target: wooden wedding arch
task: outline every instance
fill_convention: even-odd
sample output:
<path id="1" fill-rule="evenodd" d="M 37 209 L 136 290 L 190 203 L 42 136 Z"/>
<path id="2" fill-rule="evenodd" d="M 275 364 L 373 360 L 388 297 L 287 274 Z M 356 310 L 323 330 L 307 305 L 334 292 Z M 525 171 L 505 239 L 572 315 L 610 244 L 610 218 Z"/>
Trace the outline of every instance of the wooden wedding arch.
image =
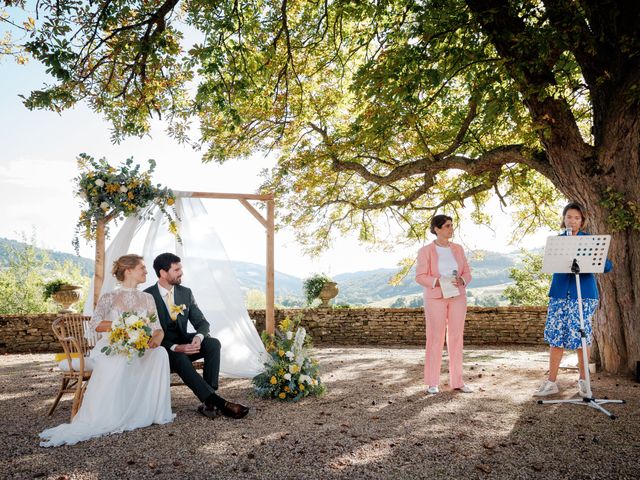
<path id="1" fill-rule="evenodd" d="M 226 199 L 238 200 L 266 230 L 266 329 L 268 333 L 273 334 L 275 329 L 274 300 L 274 223 L 275 203 L 273 194 L 247 194 L 200 192 L 181 192 L 174 192 L 179 196 L 195 198 Z M 105 267 L 105 227 L 111 218 L 107 215 L 104 219 L 98 220 L 96 234 L 94 283 L 94 294 L 93 298 L 94 308 L 97 302 L 104 279 Z M 252 200 L 266 202 L 266 219 L 250 202 Z"/>

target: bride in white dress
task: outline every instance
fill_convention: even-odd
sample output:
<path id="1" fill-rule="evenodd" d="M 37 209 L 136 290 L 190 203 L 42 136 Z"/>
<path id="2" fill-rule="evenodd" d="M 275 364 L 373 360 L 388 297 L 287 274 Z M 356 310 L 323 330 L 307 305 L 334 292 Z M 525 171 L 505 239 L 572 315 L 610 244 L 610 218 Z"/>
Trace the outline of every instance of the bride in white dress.
<path id="1" fill-rule="evenodd" d="M 161 424 L 171 422 L 174 417 L 171 410 L 169 361 L 166 350 L 160 346 L 164 334 L 159 321 L 148 323 L 153 332 L 148 349 L 142 357 L 135 355 L 130 360 L 124 355 L 106 355 L 100 350 L 108 344 L 108 335 L 103 335 L 91 352 L 90 356 L 94 364 L 93 371 L 81 407 L 72 421 L 40 432 L 41 446 L 48 447 L 66 444 L 71 445 L 90 438 L 144 427 L 154 423 Z M 93 315 L 90 326 L 98 332 L 108 332 L 111 328 L 111 323 L 125 312 L 133 312 L 146 316 L 157 313 L 154 299 L 151 295 L 137 290 L 137 285 L 145 282 L 147 271 L 142 257 L 137 255 L 124 255 L 114 262 L 112 273 L 121 283 L 123 287 L 101 296 Z"/>

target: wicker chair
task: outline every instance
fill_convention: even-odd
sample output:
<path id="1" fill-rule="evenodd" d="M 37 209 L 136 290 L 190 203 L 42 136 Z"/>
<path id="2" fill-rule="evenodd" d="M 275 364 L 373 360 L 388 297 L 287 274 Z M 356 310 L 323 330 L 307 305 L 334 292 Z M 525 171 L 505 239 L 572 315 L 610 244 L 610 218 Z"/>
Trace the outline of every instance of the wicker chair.
<path id="1" fill-rule="evenodd" d="M 66 357 L 60 364 L 61 386 L 57 396 L 48 413 L 50 417 L 56 408 L 63 394 L 68 393 L 74 394 L 71 412 L 72 419 L 80 408 L 85 390 L 92 373 L 88 360 L 89 352 L 96 342 L 95 336 L 89 339 L 85 338 L 85 331 L 89 331 L 87 325 L 91 317 L 78 314 L 68 314 L 58 317 L 52 324 L 52 328 L 64 351 Z"/>

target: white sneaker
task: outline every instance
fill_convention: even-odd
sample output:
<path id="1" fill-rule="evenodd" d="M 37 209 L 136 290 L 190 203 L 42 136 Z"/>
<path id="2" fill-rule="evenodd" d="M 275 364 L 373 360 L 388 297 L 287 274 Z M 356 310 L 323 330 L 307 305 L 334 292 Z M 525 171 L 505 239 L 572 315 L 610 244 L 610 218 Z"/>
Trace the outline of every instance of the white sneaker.
<path id="1" fill-rule="evenodd" d="M 541 397 L 555 394 L 559 392 L 559 390 L 555 382 L 550 381 L 546 379 L 541 385 L 537 391 L 532 396 Z"/>
<path id="2" fill-rule="evenodd" d="M 429 386 L 427 390 L 427 393 L 430 394 L 435 394 L 439 393 L 439 389 L 438 386 Z"/>
<path id="3" fill-rule="evenodd" d="M 588 397 L 588 391 L 587 387 L 586 380 L 582 379 L 578 379 L 578 394 L 583 398 L 584 398 Z"/>
<path id="4" fill-rule="evenodd" d="M 454 389 L 463 393 L 470 393 L 474 392 L 474 389 L 470 386 L 466 384 L 465 383 L 462 387 Z"/>

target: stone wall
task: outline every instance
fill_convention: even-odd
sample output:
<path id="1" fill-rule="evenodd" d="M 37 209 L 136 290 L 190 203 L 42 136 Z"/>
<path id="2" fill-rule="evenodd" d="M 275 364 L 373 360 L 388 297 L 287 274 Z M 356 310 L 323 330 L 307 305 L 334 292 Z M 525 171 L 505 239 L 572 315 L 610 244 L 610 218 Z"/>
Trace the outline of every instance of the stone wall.
<path id="1" fill-rule="evenodd" d="M 416 308 L 395 309 L 361 308 L 339 309 L 289 309 L 276 311 L 276 323 L 288 316 L 302 315 L 302 324 L 311 334 L 316 345 L 425 345 L 425 331 L 423 310 Z M 465 329 L 465 343 L 470 345 L 495 344 L 543 344 L 543 331 L 547 307 L 469 307 Z M 0 353 L 39 352 L 56 352 L 62 351 L 51 330 L 51 324 L 56 314 L 36 315 L 0 315 Z M 259 333 L 264 329 L 265 310 L 250 310 L 249 315 L 255 322 Z"/>
<path id="2" fill-rule="evenodd" d="M 62 348 L 52 332 L 51 325 L 57 316 L 56 314 L 41 314 L 37 315 L 0 315 L 0 354 L 7 353 L 18 353 L 57 352 L 61 352 Z"/>
<path id="3" fill-rule="evenodd" d="M 302 315 L 302 325 L 311 333 L 315 344 L 336 345 L 425 345 L 425 318 L 422 308 L 405 308 L 401 309 L 381 308 L 358 308 L 338 309 L 289 309 L 276 311 L 276 324 L 287 316 Z M 466 344 L 525 344 L 534 345 L 543 344 L 543 333 L 546 316 L 546 307 L 469 307 L 466 320 L 464 340 Z M 264 310 L 249 310 L 250 317 L 255 321 L 258 331 L 264 330 L 265 315 Z"/>

